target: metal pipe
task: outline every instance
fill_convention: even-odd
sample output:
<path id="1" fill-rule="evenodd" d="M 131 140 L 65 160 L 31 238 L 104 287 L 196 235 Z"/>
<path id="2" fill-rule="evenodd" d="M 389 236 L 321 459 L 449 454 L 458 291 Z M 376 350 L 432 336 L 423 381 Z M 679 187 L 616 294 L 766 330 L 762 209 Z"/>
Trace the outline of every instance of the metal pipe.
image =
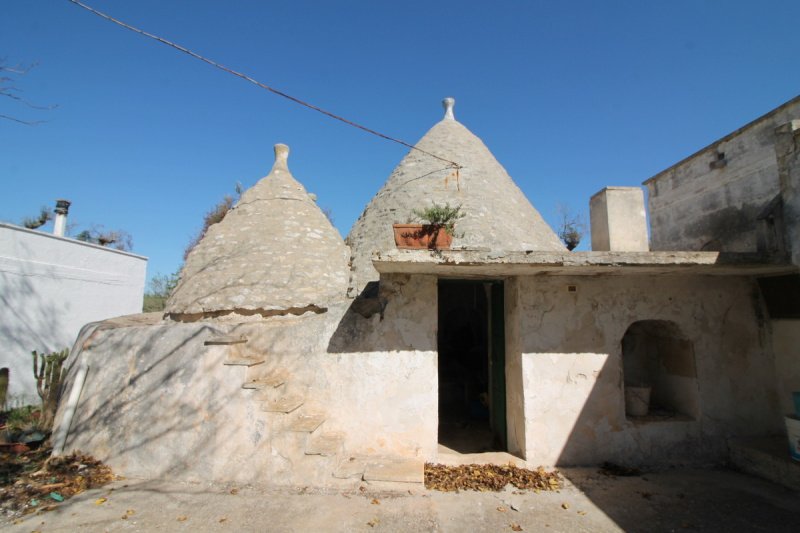
<path id="1" fill-rule="evenodd" d="M 71 202 L 68 200 L 60 199 L 56 201 L 56 206 L 55 210 L 56 216 L 53 230 L 53 234 L 57 236 L 64 236 L 66 228 L 66 224 L 68 212 Z"/>
<path id="2" fill-rule="evenodd" d="M 52 455 L 57 456 L 62 454 L 73 417 L 77 408 L 85 380 L 90 366 L 86 363 L 82 363 L 79 367 L 75 379 L 75 381 L 69 396 L 62 421 L 55 433 L 53 440 L 54 446 Z"/>

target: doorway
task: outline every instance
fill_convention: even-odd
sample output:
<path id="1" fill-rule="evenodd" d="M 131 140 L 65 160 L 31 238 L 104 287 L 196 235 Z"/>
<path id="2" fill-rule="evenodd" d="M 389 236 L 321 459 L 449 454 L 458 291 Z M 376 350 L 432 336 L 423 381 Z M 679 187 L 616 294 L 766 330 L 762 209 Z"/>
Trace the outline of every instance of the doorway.
<path id="1" fill-rule="evenodd" d="M 502 281 L 440 280 L 438 287 L 438 310 L 439 444 L 460 453 L 475 453 L 506 450 L 505 347 L 503 285 Z"/>

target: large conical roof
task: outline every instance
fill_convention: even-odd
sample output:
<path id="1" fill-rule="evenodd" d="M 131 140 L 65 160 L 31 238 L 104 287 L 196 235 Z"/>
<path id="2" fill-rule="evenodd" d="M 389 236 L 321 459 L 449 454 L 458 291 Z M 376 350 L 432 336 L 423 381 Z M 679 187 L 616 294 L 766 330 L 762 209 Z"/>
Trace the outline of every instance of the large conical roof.
<path id="1" fill-rule="evenodd" d="M 271 173 L 242 194 L 238 202 L 220 222 L 209 227 L 205 235 L 188 256 L 178 285 L 167 303 L 166 312 L 174 318 L 223 315 L 228 313 L 253 314 L 299 313 L 308 310 L 320 311 L 330 303 L 345 297 L 349 278 L 349 250 L 338 233 L 301 184 L 292 177 L 287 165 L 288 147 L 280 144 L 275 146 L 276 159 Z"/>
<path id="2" fill-rule="evenodd" d="M 371 256 L 376 251 L 387 251 L 394 248 L 392 224 L 408 222 L 413 217 L 412 210 L 424 208 L 434 203 L 440 204 L 461 205 L 466 216 L 457 222 L 453 247 L 516 251 L 563 251 L 565 247 L 481 140 L 455 119 L 453 113 L 454 99 L 448 98 L 443 102 L 446 111 L 444 119 L 431 128 L 415 146 L 420 150 L 411 150 L 399 164 L 353 226 L 346 240 L 353 252 L 354 280 L 359 291 L 369 281 L 379 279 L 371 263 Z M 459 169 L 445 161 L 457 163 Z"/>

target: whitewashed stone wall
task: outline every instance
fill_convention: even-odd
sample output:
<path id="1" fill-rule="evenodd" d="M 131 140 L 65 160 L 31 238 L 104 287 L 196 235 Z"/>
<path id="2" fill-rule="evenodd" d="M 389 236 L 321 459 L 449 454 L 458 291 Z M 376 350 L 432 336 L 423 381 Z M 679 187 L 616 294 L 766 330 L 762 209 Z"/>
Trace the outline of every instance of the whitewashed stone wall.
<path id="1" fill-rule="evenodd" d="M 144 257 L 12 225 L 0 224 L 0 354 L 0 367 L 10 367 L 10 383 L 9 394 L 17 403 L 39 403 L 32 371 L 31 350 L 50 352 L 70 348 L 81 327 L 86 323 L 122 315 L 141 312 L 147 261 Z"/>
<path id="2" fill-rule="evenodd" d="M 518 280 L 520 354 L 524 394 L 525 458 L 534 464 L 594 464 L 608 460 L 626 463 L 658 464 L 720 460 L 725 454 L 725 438 L 734 435 L 757 435 L 780 431 L 782 420 L 775 387 L 773 356 L 764 332 L 760 330 L 753 283 L 743 278 L 634 276 L 590 278 L 588 277 L 523 277 Z M 674 322 L 694 346 L 700 417 L 696 420 L 679 419 L 641 423 L 625 419 L 621 341 L 629 325 L 638 320 L 664 320 Z M 508 413 L 518 418 L 517 406 Z M 568 285 L 575 285 L 576 292 L 567 292 Z M 520 425 L 512 420 L 511 427 Z"/>
<path id="3" fill-rule="evenodd" d="M 770 201 L 780 192 L 775 145 L 775 129 L 790 120 L 800 118 L 800 97 L 795 99 L 714 143 L 643 183 L 648 187 L 652 250 L 716 250 L 738 252 L 757 252 L 756 218 Z"/>
<path id="4" fill-rule="evenodd" d="M 436 280 L 432 277 L 388 276 L 380 292 L 386 303 L 383 314 L 366 318 L 348 311 L 349 303 L 334 305 L 326 313 L 271 317 L 248 322 L 212 320 L 181 324 L 169 321 L 99 330 L 82 340 L 83 351 L 70 359 L 71 377 L 81 361 L 91 366 L 67 443 L 67 450 L 79 449 L 102 459 L 123 475 L 149 478 L 166 476 L 189 481 L 215 481 L 277 485 L 337 486 L 353 482 L 331 476 L 339 458 L 304 454 L 310 435 L 286 431 L 288 415 L 260 411 L 259 391 L 241 389 L 249 372 L 280 370 L 287 376 L 284 392 L 301 395 L 305 402 L 297 411 L 325 413 L 326 418 L 317 433 L 334 432 L 344 435 L 343 454 L 365 456 L 401 456 L 432 460 L 437 452 L 438 394 L 436 347 Z M 247 336 L 246 350 L 264 357 L 266 362 L 247 371 L 242 367 L 223 365 L 228 346 L 204 346 L 205 340 L 222 335 Z M 64 423 L 61 410 L 55 425 Z"/>

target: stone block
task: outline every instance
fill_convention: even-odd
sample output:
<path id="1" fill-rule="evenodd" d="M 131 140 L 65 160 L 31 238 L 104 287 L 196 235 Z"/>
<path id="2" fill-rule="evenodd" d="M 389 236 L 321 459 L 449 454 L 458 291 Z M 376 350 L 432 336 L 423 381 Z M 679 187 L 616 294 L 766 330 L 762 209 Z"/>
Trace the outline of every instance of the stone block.
<path id="1" fill-rule="evenodd" d="M 643 190 L 637 187 L 606 187 L 591 198 L 590 203 L 591 234 L 593 251 L 649 251 L 649 244 Z"/>

